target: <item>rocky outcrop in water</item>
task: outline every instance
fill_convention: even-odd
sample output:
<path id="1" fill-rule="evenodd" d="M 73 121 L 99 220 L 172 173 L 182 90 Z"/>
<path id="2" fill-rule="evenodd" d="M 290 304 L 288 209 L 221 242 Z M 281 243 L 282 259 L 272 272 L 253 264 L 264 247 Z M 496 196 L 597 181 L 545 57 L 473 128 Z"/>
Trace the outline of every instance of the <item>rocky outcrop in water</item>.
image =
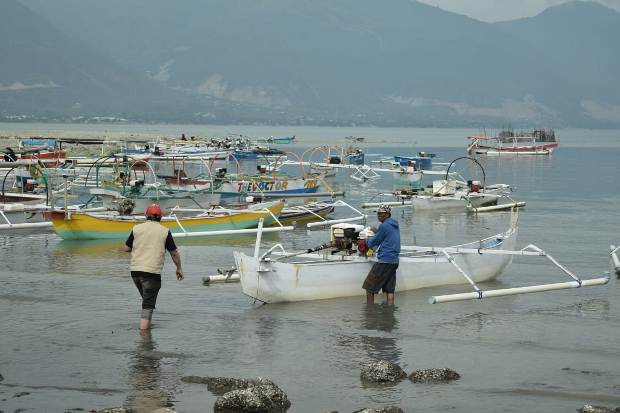
<path id="1" fill-rule="evenodd" d="M 388 407 L 378 408 L 366 408 L 359 410 L 354 411 L 353 413 L 404 413 L 404 411 L 400 408 L 396 406 L 386 406 Z"/>
<path id="2" fill-rule="evenodd" d="M 580 413 L 620 413 L 620 407 L 613 408 L 609 408 L 604 406 L 597 406 L 589 405 L 585 404 L 582 408 L 576 410 Z"/>
<path id="3" fill-rule="evenodd" d="M 403 379 L 408 376 L 401 367 L 394 363 L 384 360 L 377 361 L 371 362 L 362 366 L 360 378 L 364 381 L 376 383 L 394 383 Z"/>
<path id="4" fill-rule="evenodd" d="M 259 377 L 255 379 L 244 379 L 221 377 L 184 376 L 181 381 L 188 383 L 206 384 L 209 391 L 216 395 L 220 396 L 228 392 L 235 390 L 241 390 L 260 385 L 269 385 L 276 386 L 271 380 Z"/>
<path id="5" fill-rule="evenodd" d="M 412 372 L 409 376 L 409 380 L 415 383 L 446 383 L 460 378 L 460 375 L 455 371 L 448 368 L 431 368 L 433 369 L 416 370 Z"/>
<path id="6" fill-rule="evenodd" d="M 261 384 L 241 390 L 236 390 L 230 391 L 219 397 L 214 406 L 214 411 L 218 412 L 227 411 L 240 412 L 267 413 L 286 412 L 291 404 L 283 390 L 271 382 L 271 384 Z"/>

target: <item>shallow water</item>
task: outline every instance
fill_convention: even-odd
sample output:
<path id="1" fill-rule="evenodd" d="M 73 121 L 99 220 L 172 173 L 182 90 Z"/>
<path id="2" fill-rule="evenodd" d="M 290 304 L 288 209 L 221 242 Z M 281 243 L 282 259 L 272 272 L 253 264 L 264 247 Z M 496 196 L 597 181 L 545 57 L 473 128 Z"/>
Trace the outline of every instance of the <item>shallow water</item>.
<path id="1" fill-rule="evenodd" d="M 232 249 L 253 250 L 253 237 L 180 241 L 186 281 L 175 282 L 172 263 L 167 259 L 152 335 L 143 337 L 137 330 L 140 300 L 128 274 L 129 257 L 116 242 L 66 242 L 52 233 L 23 235 L 0 233 L 0 282 L 0 375 L 0 410 L 59 411 L 77 408 L 90 409 L 126 405 L 147 412 L 168 404 L 181 412 L 210 411 L 216 398 L 201 385 L 184 383 L 179 379 L 189 375 L 246 377 L 265 376 L 282 386 L 292 402 L 291 412 L 351 411 L 364 407 L 398 405 L 406 411 L 535 411 L 558 412 L 572 411 L 586 403 L 620 406 L 620 287 L 615 275 L 607 286 L 438 305 L 426 303 L 431 295 L 468 291 L 464 285 L 397 293 L 395 307 L 365 305 L 363 297 L 259 306 L 241 294 L 239 284 L 203 286 L 200 278 L 232 263 Z M 483 159 L 488 183 L 510 183 L 515 189 L 514 198 L 528 202 L 520 217 L 518 246 L 535 243 L 583 278 L 596 277 L 609 270 L 609 244 L 620 242 L 618 227 L 620 136 L 615 131 L 598 132 L 602 137 L 587 148 L 564 144 L 551 158 Z M 405 244 L 439 244 L 463 242 L 499 232 L 507 228 L 509 213 L 481 215 L 416 213 L 395 210 Z M 406 380 L 394 386 L 366 387 L 359 380 L 360 363 L 379 358 L 395 361 L 406 370 L 447 366 L 461 373 L 462 379 L 447 385 L 414 384 Z M 543 258 L 518 258 L 497 281 L 483 285 L 489 289 L 569 280 Z M 264 248 L 280 241 L 292 251 L 324 243 L 327 232 L 298 229 L 293 233 L 265 235 Z M 391 188 L 391 179 L 360 184 L 340 176 L 333 186 L 347 191 L 346 201 L 357 206 L 377 191 Z M 441 143 L 415 149 L 435 152 L 446 162 L 464 154 L 464 148 Z M 400 154 L 407 149 L 379 143 L 366 147 L 367 153 Z M 452 143 L 454 129 L 439 134 Z M 341 130 L 327 129 L 330 134 L 349 135 Z M 475 174 L 477 169 L 458 164 Z M 379 136 L 381 128 L 369 131 Z"/>

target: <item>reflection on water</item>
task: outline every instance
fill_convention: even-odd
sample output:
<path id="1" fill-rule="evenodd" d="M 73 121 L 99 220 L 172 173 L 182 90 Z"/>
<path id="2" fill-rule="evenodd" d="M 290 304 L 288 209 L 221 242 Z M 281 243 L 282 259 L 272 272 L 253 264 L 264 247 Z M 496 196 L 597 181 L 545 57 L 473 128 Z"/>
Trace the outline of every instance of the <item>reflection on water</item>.
<path id="1" fill-rule="evenodd" d="M 128 372 L 128 376 L 129 392 L 127 396 L 127 404 L 138 412 L 151 412 L 159 408 L 172 406 L 172 395 L 170 389 L 166 389 L 162 382 L 162 377 L 161 366 L 163 355 L 157 351 L 157 345 L 151 334 L 151 331 L 141 331 L 140 336 L 136 341 L 136 350 L 131 356 Z"/>
<path id="2" fill-rule="evenodd" d="M 397 307 L 392 305 L 376 304 L 367 304 L 363 306 L 361 324 L 361 329 L 378 332 L 391 333 L 398 329 L 398 321 L 396 317 Z M 361 336 L 361 342 L 370 359 L 377 360 L 388 360 L 398 364 L 402 351 L 397 345 L 396 339 L 390 334 L 365 334 Z"/>
<path id="3" fill-rule="evenodd" d="M 610 304 L 608 299 L 591 299 L 581 300 L 578 302 L 567 305 L 541 308 L 535 308 L 528 311 L 529 313 L 536 314 L 546 314 L 562 316 L 572 316 L 602 319 L 608 318 L 610 310 Z"/>

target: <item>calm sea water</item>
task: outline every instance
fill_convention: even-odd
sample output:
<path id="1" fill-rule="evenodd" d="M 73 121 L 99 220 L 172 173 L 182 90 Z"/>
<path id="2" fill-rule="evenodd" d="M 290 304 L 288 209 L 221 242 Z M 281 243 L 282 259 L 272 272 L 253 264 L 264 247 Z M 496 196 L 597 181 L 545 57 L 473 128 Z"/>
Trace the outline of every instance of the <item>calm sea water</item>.
<path id="1" fill-rule="evenodd" d="M 121 251 L 121 242 L 66 242 L 51 234 L 0 233 L 0 315 L 0 411 L 62 411 L 75 408 L 90 409 L 124 405 L 148 412 L 167 404 L 182 412 L 210 411 L 216 398 L 200 385 L 182 383 L 180 378 L 187 375 L 271 378 L 286 391 L 292 403 L 291 412 L 353 411 L 363 407 L 398 405 L 406 411 L 531 411 L 570 412 L 586 403 L 620 406 L 620 286 L 615 276 L 606 286 L 430 306 L 426 300 L 432 295 L 469 291 L 464 285 L 397 293 L 395 307 L 365 305 L 363 297 L 258 306 L 242 294 L 238 284 L 203 286 L 200 278 L 233 263 L 232 250 L 253 250 L 253 237 L 180 241 L 186 280 L 178 283 L 168 258 L 151 337 L 141 336 L 137 329 L 140 300 L 128 274 L 129 256 Z M 514 198 L 528 202 L 520 214 L 518 245 L 536 244 L 581 277 L 597 277 L 609 270 L 609 244 L 620 243 L 619 220 L 620 131 L 560 130 L 562 145 L 550 158 L 482 159 L 488 183 L 506 183 L 514 186 Z M 379 156 L 425 151 L 437 153 L 443 163 L 465 154 L 465 136 L 479 131 L 448 129 L 380 129 L 204 127 L 190 126 L 181 129 L 187 134 L 217 134 L 224 131 L 254 135 L 297 135 L 304 147 L 340 140 L 347 135 L 367 136 L 366 152 Z M 414 213 L 408 210 L 393 213 L 402 225 L 403 244 L 445 245 L 471 240 L 503 231 L 508 225 L 509 213 L 479 215 Z M 359 379 L 360 363 L 379 358 L 398 362 L 408 373 L 417 368 L 449 367 L 461 373 L 462 379 L 447 385 L 421 385 L 406 381 L 391 387 L 364 387 Z M 487 289 L 569 280 L 545 258 L 518 258 L 496 282 L 483 285 Z M 340 175 L 332 185 L 347 192 L 346 201 L 357 207 L 375 193 L 395 187 L 391 177 L 361 184 Z M 292 233 L 264 236 L 263 248 L 279 241 L 293 251 L 325 242 L 328 232 L 299 229 Z M 180 134 L 179 126 L 122 125 L 114 133 Z M 36 131 L 70 129 L 67 125 L 4 125 L 0 128 Z M 460 160 L 455 166 L 465 174 L 478 175 L 477 169 Z M 105 133 L 114 127 L 90 127 L 89 131 Z M 83 131 L 87 126 L 75 125 L 75 131 Z"/>

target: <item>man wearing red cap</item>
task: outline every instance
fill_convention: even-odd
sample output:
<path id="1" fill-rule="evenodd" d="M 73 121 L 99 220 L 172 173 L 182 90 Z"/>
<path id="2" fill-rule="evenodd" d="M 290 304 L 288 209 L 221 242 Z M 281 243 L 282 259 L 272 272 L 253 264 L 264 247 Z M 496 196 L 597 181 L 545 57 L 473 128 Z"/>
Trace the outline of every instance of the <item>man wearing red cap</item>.
<path id="1" fill-rule="evenodd" d="M 180 257 L 170 231 L 160 223 L 162 212 L 158 205 L 152 204 L 146 208 L 146 222 L 139 224 L 134 227 L 125 244 L 125 251 L 131 251 L 131 262 L 130 267 L 132 278 L 142 298 L 142 310 L 140 324 L 140 330 L 150 330 L 152 316 L 158 293 L 161 287 L 161 271 L 164 265 L 165 251 L 169 252 L 176 267 L 176 276 L 179 281 L 184 279 Z"/>

